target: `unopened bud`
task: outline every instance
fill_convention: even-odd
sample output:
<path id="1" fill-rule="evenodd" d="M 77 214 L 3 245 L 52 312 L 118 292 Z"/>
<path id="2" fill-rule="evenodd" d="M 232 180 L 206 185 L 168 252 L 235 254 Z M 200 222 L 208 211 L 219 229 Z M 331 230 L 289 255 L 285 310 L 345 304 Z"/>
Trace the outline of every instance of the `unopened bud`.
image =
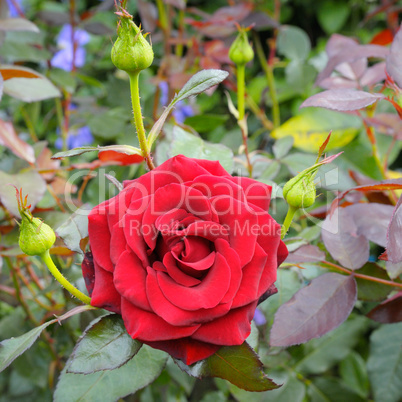
<path id="1" fill-rule="evenodd" d="M 143 70 L 149 67 L 153 63 L 154 54 L 151 46 L 142 34 L 140 29 L 132 20 L 127 17 L 128 13 L 123 13 L 118 28 L 118 38 L 114 44 L 111 54 L 111 58 L 114 65 L 121 70 L 125 71 L 130 74 Z"/>
<path id="2" fill-rule="evenodd" d="M 52 247 L 56 240 L 56 235 L 51 227 L 43 222 L 38 218 L 33 217 L 27 205 L 27 195 L 23 201 L 21 190 L 16 189 L 17 191 L 17 198 L 19 210 L 22 219 L 20 226 L 19 246 L 24 253 L 31 256 L 43 254 Z"/>
<path id="3" fill-rule="evenodd" d="M 314 178 L 315 174 L 310 172 L 307 173 L 303 172 L 298 175 L 287 182 L 283 189 L 283 195 L 288 204 L 294 208 L 306 208 L 310 207 L 314 203 L 316 196 L 316 190 L 314 182 Z"/>
<path id="4" fill-rule="evenodd" d="M 234 42 L 232 44 L 229 50 L 229 58 L 237 65 L 243 65 L 247 63 L 252 60 L 253 60 L 254 56 L 254 52 L 248 40 L 247 35 L 247 30 L 243 28 L 240 28 L 238 35 Z"/>

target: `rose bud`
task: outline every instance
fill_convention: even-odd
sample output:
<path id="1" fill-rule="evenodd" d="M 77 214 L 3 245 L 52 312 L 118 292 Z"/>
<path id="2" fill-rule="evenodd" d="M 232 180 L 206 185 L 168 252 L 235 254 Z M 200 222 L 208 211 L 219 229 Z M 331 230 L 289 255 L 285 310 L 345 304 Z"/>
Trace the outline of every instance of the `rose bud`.
<path id="1" fill-rule="evenodd" d="M 24 253 L 31 256 L 39 255 L 43 254 L 52 247 L 56 240 L 56 236 L 52 228 L 43 222 L 38 218 L 34 218 L 29 209 L 31 205 L 27 206 L 27 195 L 23 201 L 22 192 L 16 189 L 17 193 L 18 208 L 22 219 L 20 226 L 19 246 Z"/>
<path id="2" fill-rule="evenodd" d="M 168 160 L 161 165 L 136 179 L 124 183 L 124 188 L 119 194 L 97 206 L 90 213 L 88 231 L 93 260 L 93 268 L 85 262 L 82 272 L 90 286 L 92 306 L 103 308 L 122 315 L 126 328 L 131 337 L 151 346 L 165 351 L 189 365 L 213 355 L 221 346 L 241 345 L 250 333 L 252 320 L 258 303 L 277 290 L 273 285 L 276 280 L 278 266 L 287 258 L 288 250 L 280 238 L 280 226 L 268 213 L 272 187 L 245 177 L 233 177 L 216 161 L 193 159 L 179 155 Z"/>
<path id="3" fill-rule="evenodd" d="M 290 180 L 286 183 L 283 189 L 283 196 L 289 205 L 295 208 L 307 208 L 311 206 L 315 202 L 316 194 L 316 190 L 314 182 L 315 173 L 310 173 L 302 172 Z"/>
<path id="4" fill-rule="evenodd" d="M 142 34 L 140 28 L 130 19 L 126 16 L 132 17 L 128 13 L 124 12 L 120 21 L 118 28 L 118 38 L 114 44 L 111 54 L 111 58 L 114 65 L 121 70 L 125 71 L 130 74 L 143 70 L 149 67 L 153 63 L 154 54 L 151 46 Z"/>
<path id="5" fill-rule="evenodd" d="M 237 65 L 243 65 L 254 59 L 254 53 L 252 47 L 248 41 L 247 34 L 247 29 L 240 28 L 238 35 L 234 42 L 232 44 L 229 50 L 229 56 L 230 60 L 234 62 Z"/>

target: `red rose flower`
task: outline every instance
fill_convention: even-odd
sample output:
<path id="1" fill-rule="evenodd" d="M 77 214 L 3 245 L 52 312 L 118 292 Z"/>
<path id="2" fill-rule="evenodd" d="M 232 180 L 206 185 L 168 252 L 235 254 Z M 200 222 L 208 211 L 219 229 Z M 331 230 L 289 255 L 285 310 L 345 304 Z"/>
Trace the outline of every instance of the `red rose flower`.
<path id="1" fill-rule="evenodd" d="M 118 195 L 94 208 L 89 215 L 89 236 L 93 259 L 93 272 L 85 259 L 83 272 L 93 305 L 121 314 L 128 332 L 134 338 L 151 346 L 165 351 L 189 364 L 210 356 L 223 345 L 241 345 L 250 333 L 250 324 L 259 300 L 272 291 L 278 265 L 285 259 L 288 253 L 285 245 L 280 239 L 280 227 L 268 213 L 271 187 L 248 178 L 231 176 L 216 162 L 178 156 L 170 159 L 157 168 L 135 180 L 126 182 L 124 188 Z"/>

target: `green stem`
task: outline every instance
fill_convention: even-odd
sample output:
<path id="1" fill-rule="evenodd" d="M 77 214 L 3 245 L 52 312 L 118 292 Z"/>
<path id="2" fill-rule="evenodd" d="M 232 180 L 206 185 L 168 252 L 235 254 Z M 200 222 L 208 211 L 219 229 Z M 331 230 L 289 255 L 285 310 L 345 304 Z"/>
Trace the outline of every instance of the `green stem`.
<path id="1" fill-rule="evenodd" d="M 35 142 L 38 142 L 38 138 L 36 134 L 34 126 L 29 115 L 29 114 L 24 107 L 21 107 L 21 113 L 27 128 L 32 140 Z"/>
<path id="2" fill-rule="evenodd" d="M 90 305 L 92 299 L 80 291 L 65 278 L 58 269 L 55 265 L 50 255 L 49 250 L 48 250 L 40 256 L 45 264 L 46 264 L 48 268 L 51 273 L 60 284 L 74 296 L 80 300 L 84 303 Z"/>
<path id="3" fill-rule="evenodd" d="M 272 116 L 274 128 L 280 127 L 280 113 L 279 104 L 277 96 L 274 77 L 273 72 L 273 66 L 268 63 L 265 56 L 261 43 L 260 39 L 257 33 L 253 32 L 253 37 L 256 49 L 257 56 L 262 67 L 265 73 L 267 80 L 269 89 L 269 93 L 272 101 Z"/>
<path id="4" fill-rule="evenodd" d="M 281 229 L 281 239 L 283 239 L 288 231 L 291 223 L 293 219 L 295 212 L 299 209 L 289 205 L 286 217 Z"/>
<path id="5" fill-rule="evenodd" d="M 168 22 L 165 8 L 164 4 L 162 0 L 156 0 L 159 16 L 159 20 L 160 26 L 162 30 L 166 30 L 168 25 Z"/>
<path id="6" fill-rule="evenodd" d="M 237 91 L 238 109 L 239 115 L 238 120 L 242 120 L 244 118 L 245 112 L 245 64 L 241 64 L 237 65 Z"/>
<path id="7" fill-rule="evenodd" d="M 153 164 L 146 138 L 146 135 L 143 123 L 143 118 L 141 110 L 140 98 L 139 93 L 139 75 L 140 71 L 135 71 L 137 72 L 129 73 L 130 82 L 131 98 L 133 110 L 134 121 L 137 132 L 137 135 L 142 153 L 142 157 L 143 156 L 150 170 L 154 169 L 155 166 Z"/>

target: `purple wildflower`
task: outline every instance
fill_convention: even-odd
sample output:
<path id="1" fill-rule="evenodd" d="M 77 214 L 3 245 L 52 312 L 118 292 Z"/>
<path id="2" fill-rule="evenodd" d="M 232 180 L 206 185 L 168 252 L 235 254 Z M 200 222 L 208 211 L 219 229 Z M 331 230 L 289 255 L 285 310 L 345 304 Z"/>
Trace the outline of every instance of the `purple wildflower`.
<path id="1" fill-rule="evenodd" d="M 266 324 L 266 322 L 267 322 L 264 314 L 257 308 L 255 311 L 254 317 L 253 319 L 256 325 L 258 325 L 258 326 Z"/>
<path id="2" fill-rule="evenodd" d="M 18 11 L 17 7 L 15 7 L 15 3 L 16 3 L 21 11 L 25 10 L 24 9 L 22 2 L 22 0 L 18 0 L 10 1 L 12 0 L 7 0 L 7 2 L 9 9 L 10 17 L 14 18 L 15 17 L 19 17 L 20 15 Z"/>
<path id="3" fill-rule="evenodd" d="M 73 43 L 71 35 L 72 26 L 69 24 L 64 25 L 59 34 L 57 40 L 57 44 L 60 49 L 53 57 L 51 61 L 52 66 L 60 68 L 67 71 L 71 71 L 73 68 Z M 89 42 L 90 37 L 88 33 L 81 29 L 74 29 L 74 41 L 76 45 L 75 56 L 74 63 L 76 67 L 82 67 L 85 63 L 86 50 L 83 46 Z"/>
<path id="4" fill-rule="evenodd" d="M 90 129 L 88 126 L 83 126 L 74 130 L 69 130 L 67 138 L 67 149 L 71 149 L 88 145 L 92 143 L 94 139 Z M 56 149 L 62 149 L 63 145 L 63 141 L 61 137 L 56 140 L 55 145 Z"/>
<path id="5" fill-rule="evenodd" d="M 183 123 L 187 117 L 194 116 L 194 111 L 192 107 L 180 100 L 175 106 L 173 113 L 172 113 L 177 123 Z M 160 103 L 162 106 L 166 106 L 168 102 L 168 85 L 166 81 L 159 82 L 159 87 L 161 92 L 160 99 Z"/>

